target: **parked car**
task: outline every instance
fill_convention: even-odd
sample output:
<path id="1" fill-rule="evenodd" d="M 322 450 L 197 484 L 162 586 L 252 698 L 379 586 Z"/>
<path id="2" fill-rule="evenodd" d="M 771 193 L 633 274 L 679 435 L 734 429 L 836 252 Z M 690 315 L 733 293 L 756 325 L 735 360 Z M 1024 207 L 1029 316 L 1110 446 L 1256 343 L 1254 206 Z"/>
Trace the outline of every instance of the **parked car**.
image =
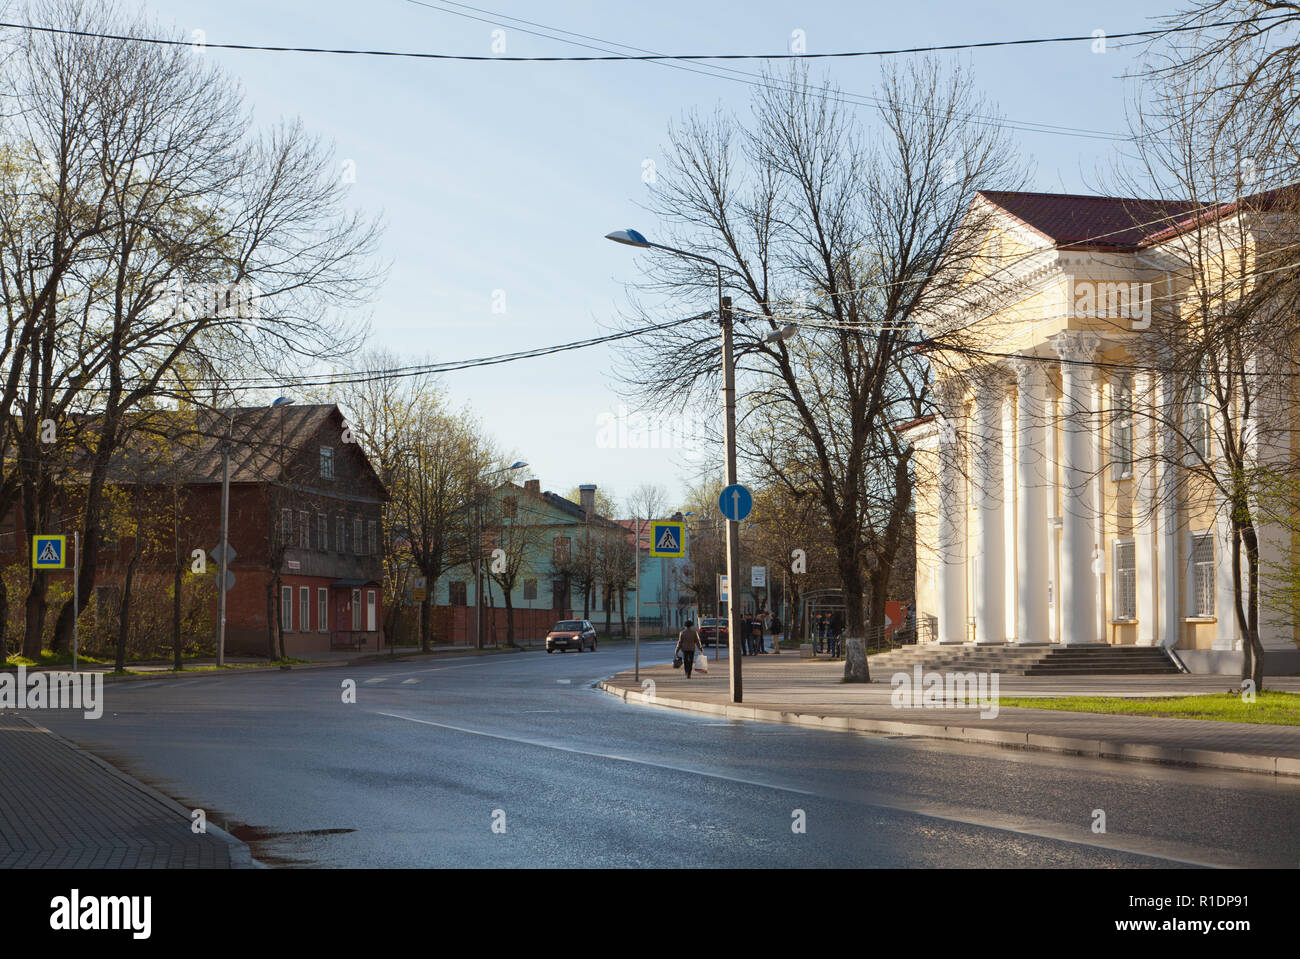
<path id="1" fill-rule="evenodd" d="M 594 652 L 597 647 L 597 637 L 595 627 L 588 620 L 567 620 L 558 622 L 546 636 L 546 650 L 548 654 L 557 649 L 577 649 L 580 653 L 588 646 Z"/>
<path id="2" fill-rule="evenodd" d="M 700 621 L 699 632 L 702 642 L 717 647 L 728 643 L 729 632 L 728 621 L 724 618 L 702 618 Z"/>

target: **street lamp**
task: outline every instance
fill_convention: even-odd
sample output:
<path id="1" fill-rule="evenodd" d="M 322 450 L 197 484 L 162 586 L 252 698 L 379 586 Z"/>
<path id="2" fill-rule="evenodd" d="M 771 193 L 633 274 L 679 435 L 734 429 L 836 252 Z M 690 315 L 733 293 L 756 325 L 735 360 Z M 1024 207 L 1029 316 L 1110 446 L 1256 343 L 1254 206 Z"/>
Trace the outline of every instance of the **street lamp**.
<path id="1" fill-rule="evenodd" d="M 720 263 L 709 257 L 651 242 L 637 230 L 625 229 L 606 234 L 607 239 L 625 245 L 641 248 L 657 249 L 675 255 L 709 263 L 715 268 L 717 276 L 718 317 L 722 332 L 722 358 L 724 387 L 726 476 L 728 486 L 737 485 L 735 362 L 730 300 L 722 295 L 722 268 Z M 743 699 L 740 657 L 736 655 L 737 619 L 734 598 L 738 577 L 739 557 L 739 530 L 737 521 L 727 520 L 727 565 L 729 588 L 733 598 L 728 603 L 731 702 L 739 704 Z"/>
<path id="2" fill-rule="evenodd" d="M 229 561 L 228 523 L 229 519 L 230 469 L 229 457 L 230 450 L 233 440 L 233 425 L 235 410 L 229 413 L 227 436 L 222 448 L 221 538 L 220 553 L 220 570 L 218 587 L 219 595 L 219 625 L 216 662 L 218 668 L 225 666 L 224 650 L 226 627 L 226 583 Z M 276 407 L 293 404 L 294 400 L 282 396 L 274 400 L 270 405 Z"/>
<path id="3" fill-rule="evenodd" d="M 482 539 L 483 533 L 483 523 L 482 512 L 483 498 L 480 497 L 477 505 L 478 527 L 478 535 L 475 547 L 476 603 L 476 649 L 482 649 L 484 640 L 483 617 Z M 521 461 L 517 461 L 507 467 L 485 473 L 484 478 L 526 467 L 528 463 Z"/>

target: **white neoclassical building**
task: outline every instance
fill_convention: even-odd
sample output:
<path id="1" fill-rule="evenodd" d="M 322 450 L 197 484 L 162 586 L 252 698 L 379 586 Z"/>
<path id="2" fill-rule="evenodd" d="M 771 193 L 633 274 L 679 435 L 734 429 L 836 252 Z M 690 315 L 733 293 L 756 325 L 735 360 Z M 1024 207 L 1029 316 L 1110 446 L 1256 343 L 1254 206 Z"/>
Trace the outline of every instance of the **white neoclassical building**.
<path id="1" fill-rule="evenodd" d="M 935 395 L 938 414 L 905 428 L 918 454 L 916 607 L 929 641 L 945 644 L 1161 645 L 1174 650 L 1191 671 L 1236 673 L 1241 659 L 1241 637 L 1234 611 L 1230 529 L 1222 502 L 1179 477 L 1180 444 L 1191 443 L 1212 462 L 1216 435 L 1204 406 L 1181 378 L 1134 362 L 1150 335 L 1152 298 L 1172 297 L 1177 285 L 1168 281 L 1190 204 L 1030 193 L 979 193 L 981 222 L 991 221 L 979 281 L 987 291 L 965 303 L 957 320 L 964 329 L 986 331 L 958 374 L 940 370 Z M 1293 453 L 1291 377 L 1277 377 L 1277 387 L 1253 406 L 1247 427 L 1260 460 L 1290 460 Z M 1295 620 L 1270 614 L 1260 616 L 1267 673 L 1300 673 Z M 1261 526 L 1261 558 L 1274 569 L 1286 566 L 1296 554 L 1289 531 Z M 1159 428 L 1176 407 L 1183 433 Z"/>

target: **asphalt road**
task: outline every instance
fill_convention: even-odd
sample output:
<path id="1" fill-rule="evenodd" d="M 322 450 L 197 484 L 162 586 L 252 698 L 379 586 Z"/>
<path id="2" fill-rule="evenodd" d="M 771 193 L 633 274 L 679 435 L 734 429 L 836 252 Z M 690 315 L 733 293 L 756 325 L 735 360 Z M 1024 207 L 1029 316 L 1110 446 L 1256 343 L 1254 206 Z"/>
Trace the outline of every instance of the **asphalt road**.
<path id="1" fill-rule="evenodd" d="M 274 866 L 405 867 L 451 866 L 762 867 L 890 866 L 989 867 L 1299 866 L 1300 862 L 1300 784 L 1253 774 L 1197 770 L 714 719 L 622 702 L 591 688 L 594 681 L 631 666 L 632 647 L 620 643 L 590 654 L 540 652 L 106 685 L 104 718 L 86 721 L 79 713 L 46 712 L 43 723 L 248 840 L 257 859 Z M 671 644 L 643 645 L 643 663 L 667 661 Z M 356 681 L 356 703 L 343 703 L 343 681 Z M 1106 832 L 1094 832 L 1095 810 L 1104 810 Z"/>

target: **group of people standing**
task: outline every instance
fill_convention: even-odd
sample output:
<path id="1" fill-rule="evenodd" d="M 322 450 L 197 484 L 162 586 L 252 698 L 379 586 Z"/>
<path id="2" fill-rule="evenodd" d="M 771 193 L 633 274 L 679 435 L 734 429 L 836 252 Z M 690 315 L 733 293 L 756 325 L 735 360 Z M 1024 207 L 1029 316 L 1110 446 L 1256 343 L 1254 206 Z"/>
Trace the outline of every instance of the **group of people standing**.
<path id="1" fill-rule="evenodd" d="M 834 657 L 842 655 L 841 637 L 844 631 L 844 617 L 842 609 L 814 615 L 811 625 L 817 653 L 827 652 Z"/>
<path id="2" fill-rule="evenodd" d="M 768 653 L 764 638 L 765 633 L 770 633 L 773 637 L 773 652 L 780 654 L 778 639 L 781 633 L 782 624 L 779 618 L 770 613 L 763 612 L 756 615 L 745 617 L 740 620 L 742 630 L 741 641 L 738 645 L 741 655 L 755 655 Z"/>

